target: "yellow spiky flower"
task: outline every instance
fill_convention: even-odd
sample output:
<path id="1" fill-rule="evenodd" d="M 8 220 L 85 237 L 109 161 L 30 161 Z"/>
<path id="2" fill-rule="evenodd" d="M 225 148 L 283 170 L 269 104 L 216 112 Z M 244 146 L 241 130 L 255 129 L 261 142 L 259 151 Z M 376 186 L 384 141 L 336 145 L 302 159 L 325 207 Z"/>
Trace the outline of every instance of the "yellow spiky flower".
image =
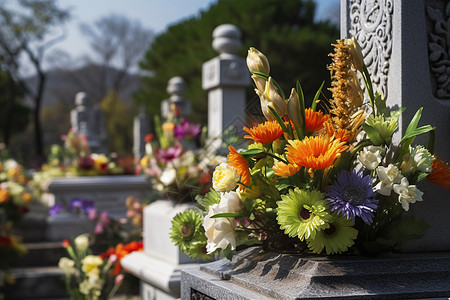
<path id="1" fill-rule="evenodd" d="M 361 126 L 365 119 L 364 111 L 360 108 L 363 102 L 361 88 L 357 81 L 355 72 L 352 68 L 353 58 L 353 52 L 350 46 L 342 40 L 337 40 L 337 44 L 333 44 L 334 48 L 334 53 L 330 54 L 333 60 L 329 67 L 332 81 L 330 90 L 333 96 L 330 102 L 330 113 L 332 116 L 331 121 L 335 129 L 344 129 L 351 133 L 351 142 L 361 129 Z"/>

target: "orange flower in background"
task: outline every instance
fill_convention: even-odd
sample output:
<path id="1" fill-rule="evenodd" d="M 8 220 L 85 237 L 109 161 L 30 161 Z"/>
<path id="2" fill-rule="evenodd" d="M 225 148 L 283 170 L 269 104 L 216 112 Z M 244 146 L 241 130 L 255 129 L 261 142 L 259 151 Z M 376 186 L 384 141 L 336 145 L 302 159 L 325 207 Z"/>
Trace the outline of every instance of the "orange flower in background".
<path id="1" fill-rule="evenodd" d="M 439 157 L 435 156 L 434 155 L 435 159 L 432 164 L 432 171 L 427 177 L 428 180 L 433 183 L 441 186 L 449 190 L 450 186 L 450 169 L 447 163 L 439 159 Z"/>
<path id="2" fill-rule="evenodd" d="M 10 198 L 9 192 L 7 190 L 3 189 L 0 188 L 0 203 L 5 203 L 9 201 L 9 196 Z"/>
<path id="3" fill-rule="evenodd" d="M 324 130 L 323 134 L 327 135 L 328 136 L 333 137 L 340 140 L 344 142 L 348 142 L 351 140 L 352 134 L 352 133 L 347 130 L 343 129 L 340 129 L 340 128 L 336 130 L 333 125 L 332 122 L 325 122 L 324 126 Z"/>
<path id="4" fill-rule="evenodd" d="M 299 171 L 301 167 L 300 167 L 296 164 L 286 164 L 280 161 L 276 161 L 273 167 L 273 169 L 276 175 L 282 177 L 287 177 L 291 176 L 295 174 Z"/>
<path id="5" fill-rule="evenodd" d="M 277 121 L 273 120 L 274 121 L 267 121 L 262 124 L 258 124 L 258 125 L 251 128 L 245 127 L 244 126 L 243 130 L 250 134 L 243 137 L 245 138 L 251 139 L 258 143 L 267 144 L 272 142 L 280 138 L 283 133 L 283 131 L 281 127 Z"/>
<path id="6" fill-rule="evenodd" d="M 122 271 L 121 262 L 122 258 L 134 251 L 142 251 L 143 249 L 143 242 L 141 241 L 133 241 L 125 245 L 122 243 L 117 244 L 115 248 L 113 247 L 110 248 L 105 252 L 99 255 L 104 260 L 109 257 L 116 254 L 117 258 L 114 268 L 112 272 L 114 275 L 118 274 Z"/>
<path id="7" fill-rule="evenodd" d="M 227 157 L 228 161 L 228 164 L 236 169 L 237 173 L 241 176 L 240 180 L 242 184 L 238 184 L 242 190 L 245 190 L 245 186 L 250 186 L 251 182 L 251 180 L 249 168 L 248 163 L 244 157 L 238 153 L 234 147 L 229 145 L 228 149 L 230 150 L 230 152 Z"/>
<path id="8" fill-rule="evenodd" d="M 302 140 L 291 140 L 286 148 L 287 153 L 286 158 L 291 162 L 309 169 L 320 170 L 332 166 L 333 162 L 339 157 L 341 152 L 345 151 L 349 147 L 344 144 L 346 143 L 332 137 L 320 136 L 316 136 L 312 137 L 306 137 Z"/>
<path id="9" fill-rule="evenodd" d="M 323 124 L 327 121 L 329 116 L 328 115 L 324 115 L 322 111 L 314 111 L 310 108 L 306 109 L 305 110 L 305 123 L 306 131 L 309 132 L 314 132 L 320 130 L 323 126 Z"/>

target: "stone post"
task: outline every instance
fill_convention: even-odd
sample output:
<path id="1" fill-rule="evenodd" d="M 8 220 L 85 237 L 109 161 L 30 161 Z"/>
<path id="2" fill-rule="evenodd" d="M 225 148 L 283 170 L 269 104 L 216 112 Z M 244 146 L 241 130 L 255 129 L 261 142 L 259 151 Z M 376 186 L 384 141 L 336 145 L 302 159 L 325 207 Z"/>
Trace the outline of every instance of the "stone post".
<path id="1" fill-rule="evenodd" d="M 236 125 L 245 121 L 246 94 L 246 89 L 250 84 L 250 74 L 248 70 L 244 59 L 234 55 L 241 48 L 241 32 L 236 26 L 229 24 L 224 24 L 215 28 L 213 32 L 213 40 L 212 45 L 214 50 L 220 55 L 204 63 L 202 69 L 202 88 L 208 92 L 208 137 L 212 139 L 220 138 L 224 130 L 231 126 Z M 220 140 L 216 140 L 214 143 L 217 149 L 220 145 Z"/>
<path id="2" fill-rule="evenodd" d="M 377 89 L 387 96 L 387 106 L 407 107 L 400 120 L 400 127 L 404 131 L 418 108 L 423 107 L 422 117 L 419 126 L 429 124 L 436 127 L 436 143 L 435 152 L 442 160 L 450 162 L 450 63 L 449 59 L 450 41 L 447 36 L 450 31 L 450 5 L 448 1 L 414 0 L 341 0 L 341 38 L 355 36 L 361 46 L 370 73 Z M 447 214 L 450 209 L 449 194 L 444 188 L 431 184 L 425 180 L 419 183 L 419 188 L 424 194 L 423 201 L 411 206 L 412 213 L 417 217 L 426 219 L 430 226 L 426 234 L 422 239 L 409 242 L 406 248 L 411 251 L 450 251 L 450 219 Z M 427 145 L 427 135 L 417 137 L 417 142 Z"/>
<path id="3" fill-rule="evenodd" d="M 145 152 L 145 136 L 150 133 L 150 123 L 148 118 L 145 112 L 145 106 L 141 105 L 139 110 L 139 114 L 134 118 L 133 131 L 133 139 L 134 143 L 133 148 L 133 152 L 135 160 L 140 160 L 144 156 Z"/>
<path id="4" fill-rule="evenodd" d="M 162 101 L 161 106 L 161 114 L 163 118 L 167 119 L 171 114 L 173 118 L 174 117 L 185 117 L 191 114 L 191 105 L 190 101 L 184 98 L 184 95 L 186 88 L 185 82 L 183 78 L 177 76 L 171 78 L 168 82 L 167 91 L 170 95 L 170 98 Z"/>

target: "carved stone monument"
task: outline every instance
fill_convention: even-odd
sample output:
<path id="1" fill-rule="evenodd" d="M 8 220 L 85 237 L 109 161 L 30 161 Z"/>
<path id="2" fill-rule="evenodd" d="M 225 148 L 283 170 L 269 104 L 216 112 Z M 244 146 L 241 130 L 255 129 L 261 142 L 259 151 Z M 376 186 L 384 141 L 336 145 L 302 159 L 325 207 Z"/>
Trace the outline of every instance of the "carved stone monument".
<path id="1" fill-rule="evenodd" d="M 365 61 L 377 89 L 383 92 L 387 97 L 387 106 L 407 107 L 399 121 L 403 133 L 418 108 L 423 107 L 422 117 L 419 125 L 429 124 L 436 127 L 436 142 L 435 153 L 444 161 L 450 161 L 450 42 L 448 35 L 450 31 L 450 2 L 443 0 L 342 0 L 341 37 L 355 36 L 363 51 Z M 450 251 L 450 220 L 447 213 L 450 209 L 449 195 L 447 190 L 425 181 L 419 183 L 420 190 L 424 193 L 424 201 L 412 206 L 411 212 L 417 217 L 425 219 L 431 227 L 422 239 L 409 242 L 406 247 L 410 251 Z M 417 140 L 426 145 L 426 137 L 419 136 Z"/>
<path id="2" fill-rule="evenodd" d="M 107 136 L 104 125 L 104 115 L 98 107 L 91 107 L 91 103 L 89 103 L 89 98 L 85 92 L 78 92 L 75 97 L 75 108 L 70 112 L 71 128 L 78 133 L 86 136 L 89 144 L 90 152 L 95 153 L 106 153 L 106 144 Z"/>
<path id="3" fill-rule="evenodd" d="M 212 35 L 213 39 L 212 45 L 214 50 L 220 54 L 220 55 L 204 63 L 202 69 L 202 88 L 208 91 L 208 137 L 212 139 L 220 138 L 225 129 L 231 126 L 241 125 L 245 120 L 246 96 L 246 90 L 250 83 L 250 74 L 248 70 L 244 59 L 234 55 L 241 48 L 241 32 L 237 27 L 231 24 L 224 24 L 215 28 Z M 222 142 L 218 139 L 214 144 L 218 148 Z"/>
<path id="4" fill-rule="evenodd" d="M 450 221 L 448 215 L 450 204 L 448 190 L 424 182 L 419 183 L 420 190 L 424 192 L 423 202 L 414 203 L 409 212 L 427 221 L 431 225 L 424 238 L 406 243 L 406 253 L 388 254 L 376 257 L 341 256 L 319 257 L 315 256 L 282 254 L 271 252 L 261 253 L 258 248 L 249 248 L 235 255 L 231 261 L 224 259 L 203 265 L 199 268 L 182 270 L 181 299 L 399 299 L 448 298 L 450 294 Z M 341 0 L 341 38 L 355 36 L 363 50 L 364 58 L 376 88 L 385 94 L 389 106 L 407 107 L 400 121 L 400 128 L 404 131 L 413 115 L 420 107 L 424 107 L 420 125 L 429 124 L 436 126 L 436 152 L 444 161 L 450 161 L 450 70 L 449 53 L 450 47 L 450 2 L 443 0 Z M 427 141 L 418 139 L 421 145 Z"/>
<path id="5" fill-rule="evenodd" d="M 186 88 L 185 82 L 183 78 L 177 76 L 172 78 L 168 81 L 167 92 L 170 94 L 170 98 L 162 101 L 161 106 L 161 115 L 166 119 L 172 114 L 173 117 L 185 117 L 191 114 L 191 105 L 190 101 L 184 98 L 184 95 Z"/>

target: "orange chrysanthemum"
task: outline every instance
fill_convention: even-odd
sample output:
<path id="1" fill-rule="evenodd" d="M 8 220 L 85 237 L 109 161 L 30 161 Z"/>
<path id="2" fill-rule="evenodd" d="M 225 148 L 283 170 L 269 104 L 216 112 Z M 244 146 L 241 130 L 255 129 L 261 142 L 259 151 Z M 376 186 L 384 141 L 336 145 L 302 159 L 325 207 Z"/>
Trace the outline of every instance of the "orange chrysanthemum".
<path id="1" fill-rule="evenodd" d="M 324 115 L 322 111 L 314 111 L 310 108 L 306 109 L 305 110 L 305 123 L 306 131 L 309 132 L 314 132 L 320 130 L 323 126 L 323 124 L 327 121 L 329 117 L 328 115 Z"/>
<path id="2" fill-rule="evenodd" d="M 306 137 L 302 140 L 293 140 L 288 142 L 291 144 L 286 147 L 287 154 L 286 155 L 287 159 L 291 162 L 309 169 L 320 170 L 332 166 L 333 162 L 339 157 L 341 152 L 345 151 L 349 147 L 344 144 L 346 143 L 332 137 L 322 136 L 316 136 L 312 137 Z"/>
<path id="3" fill-rule="evenodd" d="M 228 161 L 228 164 L 236 169 L 236 171 L 241 177 L 240 182 L 243 184 L 238 184 L 242 190 L 245 190 L 245 186 L 250 186 L 251 182 L 251 180 L 249 168 L 248 163 L 244 157 L 243 156 L 239 154 L 233 146 L 229 146 L 228 148 L 230 152 L 227 157 Z"/>
<path id="4" fill-rule="evenodd" d="M 295 174 L 299 171 L 301 167 L 300 167 L 296 164 L 286 164 L 280 161 L 276 161 L 273 167 L 273 169 L 275 173 L 275 175 L 282 177 L 287 177 L 291 176 Z"/>
<path id="5" fill-rule="evenodd" d="M 441 186 L 449 190 L 450 186 L 450 169 L 447 163 L 441 160 L 436 156 L 435 157 L 434 155 L 435 159 L 432 164 L 432 168 L 433 170 L 427 177 L 428 180 L 433 183 Z"/>
<path id="6" fill-rule="evenodd" d="M 258 143 L 267 144 L 272 142 L 278 139 L 283 134 L 283 130 L 277 121 L 273 120 L 274 121 L 267 121 L 262 124 L 258 124 L 258 125 L 251 128 L 245 127 L 242 129 L 250 135 L 243 136 L 246 138 L 251 139 Z"/>

